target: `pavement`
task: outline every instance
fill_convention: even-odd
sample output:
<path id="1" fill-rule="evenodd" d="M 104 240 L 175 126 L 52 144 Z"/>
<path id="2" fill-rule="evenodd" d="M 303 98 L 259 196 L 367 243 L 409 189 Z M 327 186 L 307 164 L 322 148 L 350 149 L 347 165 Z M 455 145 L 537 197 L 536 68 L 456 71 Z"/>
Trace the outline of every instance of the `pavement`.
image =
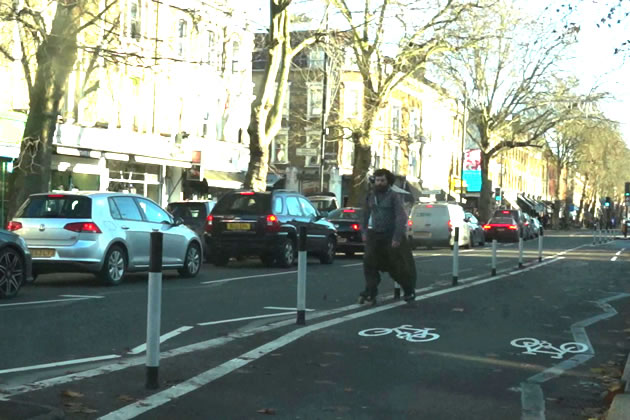
<path id="1" fill-rule="evenodd" d="M 223 269 L 207 265 L 197 279 L 181 279 L 167 272 L 164 282 L 159 390 L 145 388 L 146 275 L 134 275 L 119 287 L 104 287 L 85 275 L 48 275 L 22 290 L 17 299 L 0 302 L 0 315 L 10 321 L 0 324 L 0 419 L 52 418 L 251 419 L 266 416 L 282 419 L 579 419 L 604 418 L 611 402 L 610 419 L 630 417 L 612 417 L 628 399 L 623 392 L 622 372 L 630 351 L 630 291 L 628 284 L 629 241 L 619 240 L 594 245 L 589 231 L 547 232 L 542 263 L 538 261 L 537 240 L 525 242 L 525 267 L 519 271 L 517 245 L 500 245 L 497 276 L 490 277 L 490 247 L 461 250 L 459 285 L 452 286 L 450 249 L 416 250 L 415 255 L 419 276 L 416 302 L 409 304 L 392 298 L 393 284 L 385 275 L 377 306 L 360 306 L 354 302 L 363 285 L 361 259 L 339 257 L 331 267 L 309 260 L 306 326 L 295 325 L 296 269 L 267 269 L 255 260 L 231 263 Z"/>

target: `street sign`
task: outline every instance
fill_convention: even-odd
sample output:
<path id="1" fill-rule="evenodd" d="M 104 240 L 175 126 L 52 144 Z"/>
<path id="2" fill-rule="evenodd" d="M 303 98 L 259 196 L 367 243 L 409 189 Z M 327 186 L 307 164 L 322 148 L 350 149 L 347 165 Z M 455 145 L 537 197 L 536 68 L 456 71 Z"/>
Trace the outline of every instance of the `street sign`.
<path id="1" fill-rule="evenodd" d="M 296 155 L 299 156 L 305 156 L 314 157 L 318 156 L 318 149 L 312 148 L 297 148 L 296 151 Z"/>

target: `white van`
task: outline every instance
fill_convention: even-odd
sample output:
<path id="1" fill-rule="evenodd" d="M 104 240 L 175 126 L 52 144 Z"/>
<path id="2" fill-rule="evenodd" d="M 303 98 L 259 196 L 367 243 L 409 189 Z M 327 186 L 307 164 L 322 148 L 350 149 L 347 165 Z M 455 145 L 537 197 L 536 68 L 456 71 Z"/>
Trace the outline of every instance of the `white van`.
<path id="1" fill-rule="evenodd" d="M 439 203 L 422 203 L 414 205 L 410 213 L 408 228 L 408 239 L 413 247 L 422 246 L 433 247 L 448 246 L 452 247 L 454 244 L 454 238 L 455 228 L 459 226 L 459 247 L 464 246 L 469 248 L 473 246 L 469 225 L 465 221 L 465 213 L 463 208 L 457 204 Z"/>

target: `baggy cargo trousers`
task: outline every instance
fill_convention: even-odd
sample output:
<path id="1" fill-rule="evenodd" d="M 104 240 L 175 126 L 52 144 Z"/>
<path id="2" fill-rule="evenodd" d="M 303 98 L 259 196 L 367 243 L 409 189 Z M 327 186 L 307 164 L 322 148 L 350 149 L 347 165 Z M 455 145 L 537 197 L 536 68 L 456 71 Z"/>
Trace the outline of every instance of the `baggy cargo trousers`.
<path id="1" fill-rule="evenodd" d="M 409 255 L 411 255 L 410 248 L 405 238 L 399 247 L 395 248 L 392 247 L 392 234 L 377 232 L 370 230 L 367 234 L 367 240 L 365 244 L 364 261 L 363 261 L 366 290 L 361 294 L 367 297 L 376 297 L 378 290 L 378 286 L 381 280 L 379 271 L 386 271 L 400 286 L 406 295 L 412 293 L 415 288 L 415 263 L 412 256 L 410 261 Z M 414 267 L 409 267 L 412 262 Z"/>

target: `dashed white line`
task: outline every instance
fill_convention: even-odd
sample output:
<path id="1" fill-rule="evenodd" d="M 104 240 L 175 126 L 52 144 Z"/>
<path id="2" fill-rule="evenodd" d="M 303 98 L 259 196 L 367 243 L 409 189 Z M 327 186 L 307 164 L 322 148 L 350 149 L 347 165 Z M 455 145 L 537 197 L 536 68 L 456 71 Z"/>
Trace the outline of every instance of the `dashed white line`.
<path id="1" fill-rule="evenodd" d="M 66 366 L 71 365 L 99 361 L 114 359 L 121 357 L 118 355 L 107 355 L 105 356 L 101 356 L 79 359 L 70 360 L 66 361 L 43 364 L 29 366 L 23 367 L 0 370 L 0 374 L 20 372 L 42 369 L 54 367 Z"/>
<path id="2" fill-rule="evenodd" d="M 170 332 L 160 336 L 160 343 L 161 343 L 180 334 L 193 328 L 194 327 L 188 326 L 184 326 Z M 127 353 L 133 355 L 141 353 L 146 351 L 146 343 L 133 348 Z"/>
<path id="3" fill-rule="evenodd" d="M 270 314 L 246 317 L 223 320 L 200 323 L 196 325 L 203 326 L 214 325 L 226 323 L 237 322 L 241 321 L 273 317 L 289 315 L 294 315 L 296 314 L 295 310 L 290 312 L 285 312 Z"/>
<path id="4" fill-rule="evenodd" d="M 0 308 L 7 307 L 24 306 L 28 305 L 43 304 L 63 302 L 67 302 L 82 301 L 91 299 L 96 298 L 100 299 L 105 297 L 104 296 L 94 297 L 88 297 L 84 296 L 80 297 L 70 297 L 70 295 L 65 295 L 69 297 L 62 299 L 56 299 L 37 301 L 24 302 L 5 304 L 0 304 Z"/>
<path id="5" fill-rule="evenodd" d="M 292 311 L 296 311 L 297 309 L 298 308 L 292 307 L 281 307 L 271 306 L 267 306 L 263 308 L 265 309 L 274 310 Z M 313 309 L 307 309 L 309 308 L 305 309 L 306 312 L 311 312 L 315 310 Z"/>
<path id="6" fill-rule="evenodd" d="M 616 256 L 612 257 L 610 261 L 615 262 L 613 261 L 617 261 L 618 258 L 619 257 Z"/>
<path id="7" fill-rule="evenodd" d="M 277 276 L 281 275 L 296 274 L 297 270 L 293 271 L 290 271 L 273 273 L 247 276 L 238 277 L 223 279 L 201 282 L 201 284 L 205 284 L 224 283 L 239 280 L 256 278 L 267 277 Z"/>
<path id="8" fill-rule="evenodd" d="M 60 295 L 60 297 L 75 298 L 94 299 L 102 299 L 106 296 L 98 296 L 80 295 Z"/>

